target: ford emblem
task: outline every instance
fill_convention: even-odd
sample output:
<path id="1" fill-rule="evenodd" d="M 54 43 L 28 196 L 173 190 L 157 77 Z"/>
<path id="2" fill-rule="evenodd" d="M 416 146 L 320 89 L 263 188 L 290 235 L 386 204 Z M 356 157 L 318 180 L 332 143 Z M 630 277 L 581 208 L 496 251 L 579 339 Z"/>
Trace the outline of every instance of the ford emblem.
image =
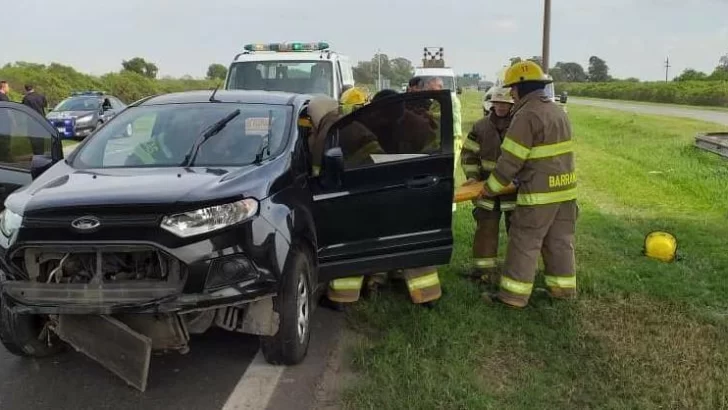
<path id="1" fill-rule="evenodd" d="M 96 230 L 102 225 L 99 219 L 93 216 L 84 216 L 71 221 L 71 227 L 78 231 L 83 232 L 91 232 Z"/>

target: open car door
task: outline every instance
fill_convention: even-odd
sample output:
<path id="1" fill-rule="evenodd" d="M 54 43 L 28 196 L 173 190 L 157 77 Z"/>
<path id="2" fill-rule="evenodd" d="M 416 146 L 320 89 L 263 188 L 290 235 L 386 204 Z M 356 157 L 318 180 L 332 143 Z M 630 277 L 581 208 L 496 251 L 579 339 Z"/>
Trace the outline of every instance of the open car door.
<path id="1" fill-rule="evenodd" d="M 32 179 L 63 158 L 61 141 L 58 133 L 45 118 L 35 111 L 24 105 L 12 102 L 0 102 L 0 209 L 4 209 L 4 201 L 15 190 L 30 183 Z"/>
<path id="2" fill-rule="evenodd" d="M 454 183 L 453 127 L 451 93 L 444 90 L 393 95 L 373 102 L 338 120 L 329 130 L 320 175 L 313 178 L 312 186 L 321 280 L 400 269 L 449 264 L 453 243 L 451 226 Z"/>

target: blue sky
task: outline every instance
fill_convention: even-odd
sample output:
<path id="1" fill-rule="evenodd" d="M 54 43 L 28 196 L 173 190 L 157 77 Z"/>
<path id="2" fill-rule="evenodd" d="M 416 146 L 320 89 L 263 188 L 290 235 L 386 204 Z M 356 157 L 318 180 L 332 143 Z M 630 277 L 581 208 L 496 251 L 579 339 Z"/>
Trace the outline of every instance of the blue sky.
<path id="1" fill-rule="evenodd" d="M 326 40 L 337 50 L 357 60 L 371 58 L 379 48 L 386 54 L 406 57 L 417 63 L 423 46 L 444 46 L 446 61 L 459 72 L 478 72 L 490 78 L 512 55 L 527 57 L 541 53 L 543 0 L 500 1 L 482 0 L 368 0 L 364 1 L 328 0 L 123 0 L 119 1 L 63 0 L 3 1 L 2 14 L 5 23 L 0 48 L 0 65 L 11 61 L 58 62 L 74 66 L 82 71 L 99 74 L 120 69 L 120 60 L 140 56 L 156 63 L 162 75 L 202 77 L 211 62 L 226 64 L 245 43 L 292 40 L 311 41 Z M 552 64 L 558 61 L 576 61 L 586 66 L 589 56 L 596 55 L 606 60 L 613 76 L 655 80 L 664 79 L 664 59 L 669 54 L 672 67 L 670 78 L 688 67 L 711 72 L 721 55 L 728 52 L 728 0 L 581 0 L 553 0 L 551 56 Z M 31 32 L 22 28 L 24 20 L 44 29 Z"/>

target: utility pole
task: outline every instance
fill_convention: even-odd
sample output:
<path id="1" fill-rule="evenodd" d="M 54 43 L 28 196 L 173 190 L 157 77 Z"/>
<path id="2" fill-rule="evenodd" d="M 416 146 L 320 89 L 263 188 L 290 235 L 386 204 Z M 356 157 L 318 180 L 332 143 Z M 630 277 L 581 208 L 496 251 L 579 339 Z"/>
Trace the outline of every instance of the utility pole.
<path id="1" fill-rule="evenodd" d="M 382 87 L 381 72 L 381 49 L 378 49 L 377 53 L 378 61 L 378 91 L 381 91 Z"/>
<path id="2" fill-rule="evenodd" d="M 668 82 L 669 74 L 668 76 L 670 66 L 669 61 L 669 56 L 667 56 L 665 62 L 665 82 Z"/>
<path id="3" fill-rule="evenodd" d="M 543 69 L 544 73 L 548 73 L 549 68 L 550 52 L 550 37 L 551 15 L 551 0 L 544 0 L 544 10 L 543 33 L 542 56 L 542 61 Z"/>

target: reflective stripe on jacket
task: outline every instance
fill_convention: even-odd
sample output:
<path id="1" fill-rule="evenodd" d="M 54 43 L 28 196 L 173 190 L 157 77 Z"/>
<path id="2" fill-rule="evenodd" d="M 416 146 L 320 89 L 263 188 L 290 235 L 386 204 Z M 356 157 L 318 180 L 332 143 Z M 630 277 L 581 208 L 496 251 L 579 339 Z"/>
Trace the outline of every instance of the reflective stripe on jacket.
<path id="1" fill-rule="evenodd" d="M 517 204 L 528 206 L 563 202 L 576 199 L 576 178 L 571 125 L 565 112 L 546 95 L 544 91 L 536 91 L 527 95 L 514 106 L 514 115 L 501 147 L 502 154 L 486 183 L 489 190 L 494 193 L 499 192 L 512 181 L 518 180 Z"/>
<path id="2" fill-rule="evenodd" d="M 501 154 L 501 145 L 511 120 L 510 116 L 501 118 L 491 112 L 488 116 L 477 121 L 464 140 L 460 158 L 461 165 L 467 178 L 479 181 L 485 181 L 496 167 L 497 161 Z M 516 197 L 514 193 L 491 198 L 480 198 L 474 201 L 474 206 L 488 210 L 496 210 L 496 204 L 500 204 L 500 209 L 504 211 L 511 210 L 515 205 Z"/>

